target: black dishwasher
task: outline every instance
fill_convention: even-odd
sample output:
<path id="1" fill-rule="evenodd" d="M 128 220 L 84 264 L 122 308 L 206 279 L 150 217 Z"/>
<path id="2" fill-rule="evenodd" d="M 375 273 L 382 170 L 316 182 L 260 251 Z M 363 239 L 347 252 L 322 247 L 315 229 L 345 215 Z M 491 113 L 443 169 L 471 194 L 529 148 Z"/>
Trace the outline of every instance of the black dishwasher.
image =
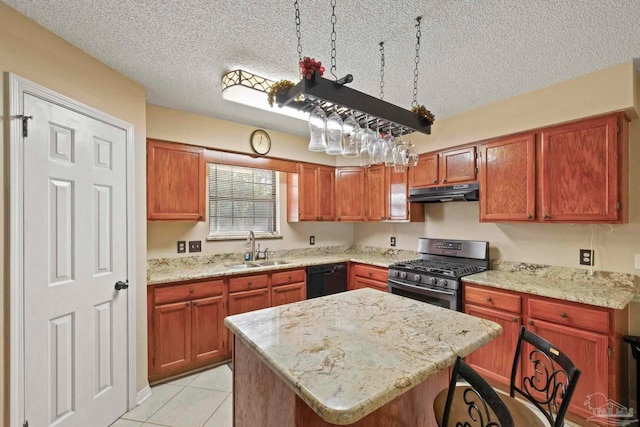
<path id="1" fill-rule="evenodd" d="M 347 291 L 347 268 L 346 263 L 339 263 L 337 264 L 331 264 L 309 267 L 306 268 L 307 276 L 306 293 L 308 299 L 319 297 L 336 293 Z"/>

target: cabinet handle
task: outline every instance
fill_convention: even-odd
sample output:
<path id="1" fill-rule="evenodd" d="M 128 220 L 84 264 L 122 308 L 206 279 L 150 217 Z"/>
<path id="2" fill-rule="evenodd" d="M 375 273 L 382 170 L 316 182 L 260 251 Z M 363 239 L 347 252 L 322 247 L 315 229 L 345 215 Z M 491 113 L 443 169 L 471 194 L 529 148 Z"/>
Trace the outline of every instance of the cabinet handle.
<path id="1" fill-rule="evenodd" d="M 322 220 L 323 218 L 323 216 L 320 216 L 319 219 Z"/>
<path id="2" fill-rule="evenodd" d="M 443 179 L 442 182 L 442 183 L 446 183 L 447 181 L 447 179 Z"/>
<path id="3" fill-rule="evenodd" d="M 372 272 L 368 272 L 368 276 L 372 276 Z"/>
<path id="4" fill-rule="evenodd" d="M 543 219 L 548 219 L 549 217 L 549 215 L 547 214 L 543 214 Z"/>
<path id="5" fill-rule="evenodd" d="M 194 288 L 190 288 L 189 293 L 194 293 Z"/>
<path id="6" fill-rule="evenodd" d="M 197 306 L 197 301 L 195 301 L 193 302 L 192 303 L 193 306 Z"/>
<path id="7" fill-rule="evenodd" d="M 340 221 L 341 220 L 341 216 L 338 216 L 338 220 Z"/>
<path id="8" fill-rule="evenodd" d="M 290 274 L 288 277 L 289 282 L 290 281 L 292 280 L 292 276 Z"/>
<path id="9" fill-rule="evenodd" d="M 191 303 L 190 302 L 186 302 L 185 304 L 188 308 L 189 307 Z"/>
<path id="10" fill-rule="evenodd" d="M 566 318 L 568 317 L 566 313 L 565 312 L 561 312 L 563 313 L 560 313 L 560 317 L 562 318 Z"/>
<path id="11" fill-rule="evenodd" d="M 265 295 L 268 291 L 266 288 L 264 291 Z"/>
<path id="12" fill-rule="evenodd" d="M 512 323 L 513 321 L 514 323 L 518 321 L 519 320 L 515 317 L 513 317 L 512 319 Z"/>
<path id="13" fill-rule="evenodd" d="M 279 293 L 281 291 L 277 288 L 273 288 L 273 290 L 275 293 Z"/>
<path id="14" fill-rule="evenodd" d="M 252 281 L 249 281 L 248 284 L 248 286 L 252 286 L 253 282 L 252 284 Z"/>
<path id="15" fill-rule="evenodd" d="M 491 302 L 492 301 L 492 297 L 488 297 L 486 298 L 487 302 Z"/>
<path id="16" fill-rule="evenodd" d="M 528 214 L 527 217 L 527 219 L 531 219 L 534 217 L 530 214 Z"/>
<path id="17" fill-rule="evenodd" d="M 439 182 L 437 180 L 433 180 L 432 182 L 433 184 L 437 184 Z"/>
<path id="18" fill-rule="evenodd" d="M 528 325 L 534 325 L 534 324 L 533 320 L 529 320 L 528 323 Z"/>

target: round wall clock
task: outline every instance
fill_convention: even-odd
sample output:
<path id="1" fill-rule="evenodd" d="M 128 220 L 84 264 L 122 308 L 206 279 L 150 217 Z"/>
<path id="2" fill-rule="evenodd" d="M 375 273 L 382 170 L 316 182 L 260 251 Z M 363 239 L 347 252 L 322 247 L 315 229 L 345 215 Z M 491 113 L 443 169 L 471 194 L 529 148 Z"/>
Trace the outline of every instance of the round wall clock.
<path id="1" fill-rule="evenodd" d="M 250 141 L 251 147 L 256 154 L 262 155 L 266 155 L 270 151 L 271 147 L 271 140 L 269 135 L 266 131 L 261 129 L 257 129 L 251 134 Z"/>

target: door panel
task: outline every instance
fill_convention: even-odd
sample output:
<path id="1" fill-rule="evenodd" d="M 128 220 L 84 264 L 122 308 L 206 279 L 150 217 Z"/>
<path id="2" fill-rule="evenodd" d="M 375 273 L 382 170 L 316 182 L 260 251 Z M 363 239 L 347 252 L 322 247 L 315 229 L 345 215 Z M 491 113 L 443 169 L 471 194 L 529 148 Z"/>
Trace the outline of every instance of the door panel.
<path id="1" fill-rule="evenodd" d="M 127 410 L 127 291 L 114 292 L 114 282 L 127 279 L 126 131 L 25 94 L 24 113 L 34 117 L 29 123 L 29 134 L 24 140 L 24 288 L 25 418 L 34 426 L 55 424 L 60 426 L 108 425 Z"/>
<path id="2" fill-rule="evenodd" d="M 277 306 L 305 300 L 306 294 L 306 286 L 304 282 L 302 283 L 296 283 L 288 285 L 283 285 L 272 288 L 272 306 Z"/>
<path id="3" fill-rule="evenodd" d="M 215 358 L 225 353 L 224 343 L 225 339 L 225 334 L 223 326 L 226 311 L 223 305 L 225 296 L 220 296 L 192 301 L 192 353 L 193 361 L 196 362 Z"/>
<path id="4" fill-rule="evenodd" d="M 316 190 L 318 194 L 318 212 L 322 221 L 335 221 L 335 168 L 329 167 L 324 167 L 320 166 L 318 170 L 318 187 Z"/>
<path id="5" fill-rule="evenodd" d="M 476 146 L 466 148 L 447 151 L 439 153 L 440 160 L 439 173 L 440 181 L 442 185 L 447 185 L 455 183 L 471 182 L 476 180 Z"/>
<path id="6" fill-rule="evenodd" d="M 410 188 L 418 188 L 435 186 L 439 185 L 439 157 L 437 153 L 435 154 L 420 154 L 418 164 L 416 167 L 409 168 L 410 180 Z"/>
<path id="7" fill-rule="evenodd" d="M 385 185 L 385 165 L 380 165 L 378 166 L 373 166 L 366 170 L 366 185 L 365 198 L 367 203 L 366 218 L 369 221 L 380 221 L 386 219 L 386 193 L 387 193 Z"/>
<path id="8" fill-rule="evenodd" d="M 299 219 L 302 221 L 315 221 L 319 219 L 317 201 L 318 203 L 318 197 L 317 193 L 318 187 L 318 167 L 315 165 L 302 163 L 300 164 L 299 185 L 300 196 L 299 203 L 299 210 L 300 214 Z"/>
<path id="9" fill-rule="evenodd" d="M 337 221 L 363 221 L 365 217 L 364 200 L 365 174 L 363 168 L 338 168 L 336 171 L 336 188 L 337 210 Z"/>
<path id="10" fill-rule="evenodd" d="M 409 219 L 407 196 L 408 191 L 407 180 L 408 175 L 406 171 L 402 173 L 397 173 L 391 168 L 387 168 L 388 196 L 388 208 L 389 210 L 387 218 L 389 220 L 405 220 Z"/>
<path id="11" fill-rule="evenodd" d="M 157 372 L 164 372 L 173 370 L 188 364 L 191 359 L 191 301 L 186 301 L 177 303 L 161 305 L 154 308 L 154 325 L 155 339 L 154 364 Z"/>

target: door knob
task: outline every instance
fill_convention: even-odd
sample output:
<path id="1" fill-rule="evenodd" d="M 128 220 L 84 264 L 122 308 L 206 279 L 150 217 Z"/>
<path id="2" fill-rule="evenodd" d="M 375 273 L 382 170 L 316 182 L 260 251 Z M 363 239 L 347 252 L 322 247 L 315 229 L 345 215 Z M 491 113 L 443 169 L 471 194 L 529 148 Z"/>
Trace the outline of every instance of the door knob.
<path id="1" fill-rule="evenodd" d="M 128 289 L 129 285 L 128 280 L 126 281 L 119 281 L 115 283 L 115 290 L 119 291 L 121 290 Z"/>

